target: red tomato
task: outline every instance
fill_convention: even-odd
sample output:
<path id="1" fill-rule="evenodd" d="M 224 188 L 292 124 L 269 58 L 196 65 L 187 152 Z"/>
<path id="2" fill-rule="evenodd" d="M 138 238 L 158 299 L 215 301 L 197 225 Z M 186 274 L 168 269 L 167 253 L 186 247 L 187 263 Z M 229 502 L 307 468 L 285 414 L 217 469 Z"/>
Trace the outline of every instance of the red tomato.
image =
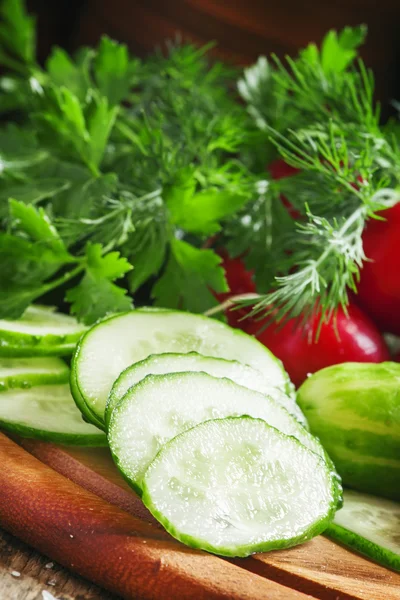
<path id="1" fill-rule="evenodd" d="M 317 321 L 316 317 L 311 318 L 303 330 L 296 326 L 296 321 L 292 320 L 280 329 L 277 325 L 272 324 L 259 334 L 261 323 L 250 323 L 245 329 L 248 333 L 252 333 L 282 361 L 293 383 L 298 386 L 306 379 L 307 375 L 328 366 L 345 362 L 381 362 L 389 359 L 389 352 L 381 335 L 369 318 L 355 305 L 350 304 L 348 308 L 349 318 L 339 307 L 336 324 L 339 340 L 336 335 L 333 320 L 323 325 L 321 331 L 318 342 L 310 342 L 315 336 Z"/>
<path id="2" fill-rule="evenodd" d="M 222 265 L 225 270 L 226 278 L 231 292 L 220 294 L 216 294 L 217 299 L 221 303 L 233 296 L 256 292 L 256 287 L 254 282 L 252 272 L 247 270 L 241 257 L 234 258 L 230 258 L 224 250 L 218 252 L 223 259 Z M 240 320 L 250 311 L 244 308 L 236 310 L 227 310 L 226 315 L 229 325 L 233 327 L 243 328 L 243 321 Z"/>
<path id="3" fill-rule="evenodd" d="M 370 220 L 367 225 L 363 234 L 364 251 L 370 262 L 365 262 L 361 272 L 361 277 L 358 287 L 358 295 L 357 302 L 383 331 L 400 335 L 400 203 L 380 213 L 387 221 Z"/>
<path id="4" fill-rule="evenodd" d="M 300 170 L 287 164 L 283 159 L 276 159 L 267 167 L 273 179 L 277 180 L 294 175 L 300 172 Z"/>

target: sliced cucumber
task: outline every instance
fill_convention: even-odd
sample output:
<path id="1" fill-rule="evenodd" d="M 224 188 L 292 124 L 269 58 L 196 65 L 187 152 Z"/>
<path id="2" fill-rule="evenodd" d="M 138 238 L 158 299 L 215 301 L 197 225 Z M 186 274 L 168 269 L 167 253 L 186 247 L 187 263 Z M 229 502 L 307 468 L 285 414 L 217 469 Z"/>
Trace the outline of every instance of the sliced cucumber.
<path id="1" fill-rule="evenodd" d="M 285 394 L 281 389 L 271 386 L 270 380 L 254 368 L 242 364 L 237 361 L 230 361 L 223 359 L 203 356 L 195 352 L 185 354 L 169 353 L 152 355 L 142 361 L 138 362 L 124 370 L 114 383 L 107 402 L 105 414 L 107 426 L 109 423 L 112 411 L 119 401 L 129 389 L 150 374 L 164 374 L 180 372 L 204 372 L 215 377 L 225 377 L 244 387 L 270 396 L 280 404 L 300 422 L 306 426 L 306 420 L 300 409 L 292 398 Z"/>
<path id="2" fill-rule="evenodd" d="M 96 416 L 98 421 L 104 423 L 104 414 L 107 398 L 115 380 L 125 368 L 155 353 L 174 352 L 184 353 L 196 351 L 207 356 L 237 360 L 260 371 L 273 385 L 289 393 L 291 389 L 290 381 L 280 361 L 266 348 L 252 337 L 210 318 L 179 311 L 149 311 L 145 309 L 113 316 L 93 326 L 81 339 L 74 356 L 71 386 L 75 398 L 79 406 L 86 404 L 90 412 Z"/>
<path id="3" fill-rule="evenodd" d="M 80 324 L 72 317 L 56 312 L 52 308 L 41 306 L 30 306 L 19 320 L 0 320 L 0 356 L 5 357 L 59 356 L 71 355 L 79 339 L 86 328 Z"/>
<path id="4" fill-rule="evenodd" d="M 229 416 L 248 415 L 265 420 L 269 424 L 285 433 L 296 437 L 305 445 L 320 456 L 325 457 L 325 452 L 318 440 L 311 435 L 281 406 L 271 398 L 238 385 L 227 379 L 218 379 L 204 373 L 189 373 L 162 375 L 149 375 L 142 382 L 131 388 L 114 409 L 111 417 L 108 435 L 109 445 L 115 461 L 122 473 L 140 495 L 143 474 L 163 444 L 182 432 L 204 421 Z"/>
<path id="5" fill-rule="evenodd" d="M 62 443 L 86 446 L 106 446 L 106 438 L 104 434 L 92 425 L 84 422 L 81 415 L 74 402 L 67 383 L 60 384 L 39 385 L 26 389 L 9 389 L 0 393 L 0 427 L 9 431 L 17 433 L 25 437 L 30 437 Z"/>
<path id="6" fill-rule="evenodd" d="M 343 508 L 336 514 L 333 524 L 326 530 L 326 535 L 363 554 L 375 561 L 394 570 L 400 571 L 400 504 L 389 500 L 383 499 L 349 490 L 345 490 Z"/>
<path id="7" fill-rule="evenodd" d="M 49 383 L 67 383 L 69 379 L 69 369 L 65 362 L 61 359 L 56 357 L 35 357 L 30 359 L 20 358 L 0 358 L 0 392 L 10 388 L 28 388 L 33 385 L 37 385 Z"/>
<path id="8" fill-rule="evenodd" d="M 324 460 L 306 448 L 294 438 L 285 435 L 258 419 L 240 417 L 207 421 L 181 434 L 164 446 L 146 471 L 143 482 L 143 503 L 170 534 L 187 545 L 225 556 L 247 556 L 252 553 L 289 547 L 304 542 L 323 532 L 333 518 L 336 508 L 336 494 L 335 481 Z"/>

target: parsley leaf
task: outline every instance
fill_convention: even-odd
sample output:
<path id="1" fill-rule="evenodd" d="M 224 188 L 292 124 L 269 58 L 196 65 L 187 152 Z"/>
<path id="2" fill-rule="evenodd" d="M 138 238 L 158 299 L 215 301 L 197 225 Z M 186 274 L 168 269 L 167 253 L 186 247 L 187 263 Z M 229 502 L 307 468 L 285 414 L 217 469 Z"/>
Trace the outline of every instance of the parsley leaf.
<path id="1" fill-rule="evenodd" d="M 74 265 L 79 261 L 68 253 L 57 231 L 44 211 L 14 200 L 10 200 L 10 214 L 7 232 L 0 232 L 0 285 L 1 313 L 4 318 L 18 318 L 32 301 L 71 278 L 81 268 L 75 266 L 57 279 L 48 280 L 62 268 Z"/>
<path id="2" fill-rule="evenodd" d="M 345 27 L 338 36 L 336 31 L 332 30 L 326 35 L 322 43 L 320 57 L 322 69 L 326 73 L 341 73 L 350 65 L 357 56 L 357 51 L 359 46 L 364 43 L 367 32 L 367 28 L 364 24 L 357 27 Z"/>
<path id="3" fill-rule="evenodd" d="M 72 94 L 78 98 L 80 102 L 84 102 L 88 89 L 91 85 L 90 78 L 90 62 L 94 52 L 90 51 L 83 56 L 81 62 L 75 63 L 63 49 L 55 47 L 46 62 L 46 68 L 49 76 L 53 84 L 57 86 L 65 86 Z"/>
<path id="4" fill-rule="evenodd" d="M 202 312 L 217 303 L 211 289 L 218 293 L 229 291 L 225 278 L 224 269 L 220 266 L 222 259 L 210 249 L 197 249 L 183 240 L 173 239 L 170 245 L 170 255 L 165 270 L 153 288 L 152 292 L 156 305 L 189 310 L 195 312 Z"/>
<path id="5" fill-rule="evenodd" d="M 23 0 L 3 0 L 1 6 L 1 16 L 3 21 L 0 25 L 0 43 L 2 47 L 0 51 L 0 62 L 4 65 L 23 72 L 25 65 L 29 66 L 35 63 L 35 58 L 36 38 L 35 31 L 35 19 L 27 14 L 25 9 Z"/>
<path id="6" fill-rule="evenodd" d="M 51 131 L 50 136 L 57 135 L 61 146 L 65 147 L 68 155 L 81 160 L 95 176 L 99 175 L 99 167 L 105 151 L 107 142 L 117 114 L 118 107 L 110 108 L 107 99 L 94 92 L 87 96 L 84 103 L 80 102 L 77 96 L 64 86 L 58 87 L 52 86 L 49 90 L 47 98 L 49 103 L 48 110 L 36 116 L 48 125 Z"/>
<path id="7" fill-rule="evenodd" d="M 134 82 L 133 77 L 138 70 L 140 64 L 138 60 L 131 61 L 129 57 L 126 45 L 118 43 L 103 35 L 94 62 L 94 76 L 100 93 L 106 97 L 111 105 L 116 105 L 126 98 Z"/>
<path id="8" fill-rule="evenodd" d="M 246 191 L 244 185 L 237 190 L 227 187 L 219 188 L 215 186 L 202 189 L 196 192 L 196 183 L 194 168 L 188 167 L 178 172 L 175 182 L 165 190 L 164 198 L 171 215 L 172 222 L 187 232 L 208 235 L 212 234 L 220 230 L 221 226 L 220 221 L 225 218 L 237 212 L 250 199 L 251 189 Z"/>
<path id="9" fill-rule="evenodd" d="M 17 228 L 20 232 L 24 232 L 32 241 L 42 245 L 49 249 L 62 260 L 67 260 L 70 258 L 65 247 L 64 243 L 49 218 L 44 209 L 40 207 L 37 209 L 32 205 L 28 205 L 10 198 L 9 202 L 10 212 L 10 216 L 13 221 L 13 226 Z"/>
<path id="10" fill-rule="evenodd" d="M 91 324 L 100 318 L 111 313 L 130 310 L 132 306 L 132 300 L 126 296 L 126 289 L 116 286 L 113 281 L 124 276 L 132 267 L 126 259 L 120 256 L 120 252 L 112 252 L 102 256 L 102 245 L 89 243 L 86 248 L 86 268 L 84 276 L 78 285 L 68 290 L 66 300 L 71 303 L 71 312 L 87 325 Z"/>

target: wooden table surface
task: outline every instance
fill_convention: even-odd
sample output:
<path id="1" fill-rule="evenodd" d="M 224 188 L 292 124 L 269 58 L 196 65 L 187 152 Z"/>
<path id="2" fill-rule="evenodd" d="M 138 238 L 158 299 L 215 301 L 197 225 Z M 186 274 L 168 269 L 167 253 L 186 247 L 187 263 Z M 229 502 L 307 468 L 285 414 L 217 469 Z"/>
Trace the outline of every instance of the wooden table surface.
<path id="1" fill-rule="evenodd" d="M 104 591 L 87 581 L 73 574 L 37 552 L 4 531 L 0 529 L 0 600 L 64 600 L 118 600 L 117 596 Z"/>

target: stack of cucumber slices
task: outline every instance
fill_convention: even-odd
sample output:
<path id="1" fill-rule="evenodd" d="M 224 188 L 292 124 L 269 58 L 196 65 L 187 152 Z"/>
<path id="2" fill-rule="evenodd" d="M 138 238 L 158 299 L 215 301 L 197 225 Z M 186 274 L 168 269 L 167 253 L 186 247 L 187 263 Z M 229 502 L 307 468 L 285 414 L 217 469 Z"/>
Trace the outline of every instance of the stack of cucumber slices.
<path id="1" fill-rule="evenodd" d="M 0 320 L 0 428 L 23 436 L 69 444 L 92 446 L 103 446 L 107 444 L 106 436 L 98 428 L 84 421 L 72 397 L 69 384 L 70 374 L 67 364 L 59 357 L 71 355 L 84 329 L 74 318 L 55 312 L 47 307 L 31 306 L 19 321 L 8 321 Z"/>
<path id="2" fill-rule="evenodd" d="M 97 324 L 82 336 L 73 359 L 71 382 L 73 395 L 85 418 L 106 431 L 112 455 L 120 471 L 150 511 L 174 537 L 189 545 L 227 556 L 246 556 L 254 552 L 287 547 L 307 540 L 323 531 L 333 519 L 341 500 L 341 484 L 332 464 L 318 440 L 307 431 L 305 418 L 295 402 L 291 384 L 280 362 L 262 345 L 252 337 L 209 318 L 175 311 L 140 309 L 111 317 Z"/>
<path id="3" fill-rule="evenodd" d="M 0 427 L 23 436 L 70 444 L 98 446 L 109 444 L 116 465 L 150 511 L 172 536 L 191 546 L 226 556 L 246 556 L 254 552 L 288 547 L 303 542 L 324 531 L 337 540 L 396 570 L 400 569 L 400 546 L 397 533 L 400 514 L 399 504 L 350 491 L 345 492 L 345 507 L 335 515 L 342 502 L 341 484 L 332 462 L 318 439 L 310 434 L 306 420 L 295 400 L 293 387 L 280 362 L 254 338 L 209 318 L 169 310 L 141 309 L 107 318 L 87 331 L 72 318 L 38 306 L 28 309 L 21 320 L 0 322 Z M 75 349 L 71 371 L 62 358 L 70 356 Z"/>

